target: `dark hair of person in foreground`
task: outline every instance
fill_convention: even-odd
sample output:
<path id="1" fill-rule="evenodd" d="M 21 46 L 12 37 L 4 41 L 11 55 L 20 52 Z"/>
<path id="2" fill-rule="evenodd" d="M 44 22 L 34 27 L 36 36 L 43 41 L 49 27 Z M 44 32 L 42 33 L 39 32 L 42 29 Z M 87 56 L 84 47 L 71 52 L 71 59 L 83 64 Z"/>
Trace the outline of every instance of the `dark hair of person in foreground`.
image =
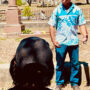
<path id="1" fill-rule="evenodd" d="M 10 66 L 10 73 L 13 80 L 13 82 L 15 86 L 13 88 L 7 89 L 10 90 L 51 90 L 47 88 L 46 88 L 49 84 L 50 86 L 50 80 L 52 79 L 54 71 L 52 52 L 49 46 L 48 42 L 45 41 L 45 40 L 38 37 L 28 37 L 30 38 L 26 38 L 21 41 L 16 51 L 16 53 L 14 57 L 11 61 Z"/>

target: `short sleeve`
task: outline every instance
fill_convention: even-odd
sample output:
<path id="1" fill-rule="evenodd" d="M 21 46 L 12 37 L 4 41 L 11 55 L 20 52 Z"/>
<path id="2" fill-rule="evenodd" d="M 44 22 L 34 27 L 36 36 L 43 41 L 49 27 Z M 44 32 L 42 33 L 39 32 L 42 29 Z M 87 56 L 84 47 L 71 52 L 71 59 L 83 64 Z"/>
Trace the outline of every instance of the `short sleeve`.
<path id="1" fill-rule="evenodd" d="M 80 9 L 79 13 L 78 24 L 79 25 L 87 24 L 86 23 L 86 21 L 83 14 L 82 10 Z"/>
<path id="2" fill-rule="evenodd" d="M 56 12 L 57 14 L 57 8 L 55 8 L 49 20 L 48 24 L 52 26 L 56 27 L 57 19 Z"/>

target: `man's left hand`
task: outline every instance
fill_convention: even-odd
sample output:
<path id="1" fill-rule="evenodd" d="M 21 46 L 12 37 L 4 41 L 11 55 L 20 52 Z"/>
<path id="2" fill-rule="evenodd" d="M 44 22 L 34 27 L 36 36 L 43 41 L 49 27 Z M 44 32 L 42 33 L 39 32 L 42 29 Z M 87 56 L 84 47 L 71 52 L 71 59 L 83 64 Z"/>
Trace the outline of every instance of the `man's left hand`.
<path id="1" fill-rule="evenodd" d="M 88 36 L 87 34 L 84 38 L 83 36 L 83 41 L 82 39 L 83 45 L 84 43 L 85 45 L 88 40 Z"/>

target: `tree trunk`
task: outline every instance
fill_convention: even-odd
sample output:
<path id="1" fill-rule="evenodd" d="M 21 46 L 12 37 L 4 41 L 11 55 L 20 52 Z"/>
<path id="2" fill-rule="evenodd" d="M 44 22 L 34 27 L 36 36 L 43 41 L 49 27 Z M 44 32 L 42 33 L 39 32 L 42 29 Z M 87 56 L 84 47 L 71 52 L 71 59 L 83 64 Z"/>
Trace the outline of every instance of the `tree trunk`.
<path id="1" fill-rule="evenodd" d="M 4 4 L 8 4 L 8 1 L 6 0 L 3 1 Z"/>
<path id="2" fill-rule="evenodd" d="M 46 6 L 45 5 L 44 0 L 42 2 L 42 7 Z"/>
<path id="3" fill-rule="evenodd" d="M 29 7 L 30 5 L 31 7 L 32 0 L 28 0 Z"/>
<path id="4" fill-rule="evenodd" d="M 86 0 L 86 3 L 89 4 L 89 0 Z"/>

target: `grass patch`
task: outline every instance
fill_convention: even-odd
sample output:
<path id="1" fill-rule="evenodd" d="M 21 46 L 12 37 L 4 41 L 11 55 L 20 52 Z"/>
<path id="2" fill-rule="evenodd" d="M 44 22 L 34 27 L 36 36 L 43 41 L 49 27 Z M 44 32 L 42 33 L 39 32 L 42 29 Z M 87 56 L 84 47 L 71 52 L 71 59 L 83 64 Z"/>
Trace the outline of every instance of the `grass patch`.
<path id="1" fill-rule="evenodd" d="M 30 29 L 26 29 L 21 32 L 24 34 L 33 34 L 33 33 Z"/>
<path id="2" fill-rule="evenodd" d="M 23 38 L 16 38 L 15 41 L 20 42 L 22 39 Z"/>
<path id="3" fill-rule="evenodd" d="M 0 37 L 0 40 L 6 40 L 6 38 Z"/>

